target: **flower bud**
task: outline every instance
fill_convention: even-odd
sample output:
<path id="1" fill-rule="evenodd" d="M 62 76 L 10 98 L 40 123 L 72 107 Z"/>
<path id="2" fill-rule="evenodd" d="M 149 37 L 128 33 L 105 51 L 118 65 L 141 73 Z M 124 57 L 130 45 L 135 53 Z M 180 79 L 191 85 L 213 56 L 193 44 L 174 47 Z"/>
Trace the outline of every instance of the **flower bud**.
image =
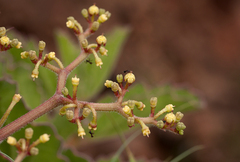
<path id="1" fill-rule="evenodd" d="M 11 47 L 16 47 L 17 46 L 19 42 L 18 39 L 13 39 L 10 43 Z"/>
<path id="2" fill-rule="evenodd" d="M 183 118 L 184 114 L 180 112 L 177 112 L 176 115 L 176 120 L 179 121 Z"/>
<path id="3" fill-rule="evenodd" d="M 135 104 L 137 108 L 141 111 L 143 111 L 144 107 L 145 109 L 145 104 L 144 104 L 141 102 L 136 102 Z"/>
<path id="4" fill-rule="evenodd" d="M 131 110 L 133 110 L 135 105 L 135 101 L 133 100 L 129 100 L 128 102 L 128 106 L 129 106 Z"/>
<path id="5" fill-rule="evenodd" d="M 65 96 L 67 96 L 69 93 L 67 88 L 65 86 L 62 90 L 62 94 Z"/>
<path id="6" fill-rule="evenodd" d="M 131 127 L 133 126 L 135 121 L 134 117 L 128 117 L 127 122 L 128 122 L 128 126 Z"/>
<path id="7" fill-rule="evenodd" d="M 34 80 L 36 79 L 34 78 L 38 78 L 39 73 L 38 69 L 34 68 L 34 70 L 32 72 L 31 76 L 33 79 Z"/>
<path id="8" fill-rule="evenodd" d="M 108 17 L 104 14 L 103 14 L 99 16 L 97 21 L 100 23 L 103 23 L 108 20 Z"/>
<path id="9" fill-rule="evenodd" d="M 39 137 L 39 141 L 42 143 L 45 143 L 51 139 L 49 137 L 51 136 L 47 134 L 44 134 Z"/>
<path id="10" fill-rule="evenodd" d="M 185 134 L 184 133 L 184 130 L 180 130 L 179 133 L 181 135 Z"/>
<path id="11" fill-rule="evenodd" d="M 27 51 L 23 51 L 25 52 L 21 52 L 21 58 L 24 59 L 28 58 L 29 54 Z"/>
<path id="12" fill-rule="evenodd" d="M 48 59 L 51 60 L 55 58 L 55 52 L 50 52 L 47 56 Z"/>
<path id="13" fill-rule="evenodd" d="M 88 12 L 87 9 L 82 9 L 81 13 L 84 18 L 88 18 L 89 14 L 88 16 Z"/>
<path id="14" fill-rule="evenodd" d="M 39 151 L 39 149 L 35 147 L 32 147 L 30 150 L 30 154 L 33 155 L 38 155 Z"/>
<path id="15" fill-rule="evenodd" d="M 169 112 L 171 112 L 175 109 L 172 107 L 175 107 L 171 104 L 169 104 L 165 106 L 166 111 Z"/>
<path id="16" fill-rule="evenodd" d="M 28 128 L 26 129 L 25 130 L 25 138 L 29 140 L 30 139 L 32 138 L 33 134 L 33 129 L 32 128 Z"/>
<path id="17" fill-rule="evenodd" d="M 17 142 L 16 138 L 15 138 L 11 136 L 10 135 L 7 139 L 7 143 L 10 145 L 14 146 L 18 143 Z"/>
<path id="18" fill-rule="evenodd" d="M 19 41 L 16 47 L 15 45 L 15 48 L 20 49 L 22 46 L 21 47 L 22 43 L 20 42 Z"/>
<path id="19" fill-rule="evenodd" d="M 108 19 L 111 17 L 111 13 L 108 11 L 107 10 L 104 14 L 106 15 Z"/>
<path id="20" fill-rule="evenodd" d="M 4 36 L 6 33 L 6 28 L 4 27 L 0 27 L 0 37 Z"/>
<path id="21" fill-rule="evenodd" d="M 79 81 L 80 79 L 76 77 L 76 74 L 74 78 L 72 78 L 72 85 L 74 86 L 78 86 L 79 85 Z"/>
<path id="22" fill-rule="evenodd" d="M 103 45 L 101 44 L 105 45 L 107 41 L 106 37 L 102 35 L 101 35 L 97 37 L 96 40 L 99 45 Z"/>
<path id="23" fill-rule="evenodd" d="M 39 41 L 39 42 L 38 46 L 40 51 L 43 51 L 45 49 L 46 43 L 43 41 Z"/>
<path id="24" fill-rule="evenodd" d="M 69 20 L 66 22 L 66 26 L 71 29 L 74 28 L 75 25 L 74 22 L 75 21 Z"/>
<path id="25" fill-rule="evenodd" d="M 150 106 L 152 107 L 156 107 L 157 103 L 157 97 L 152 97 L 150 100 Z"/>
<path id="26" fill-rule="evenodd" d="M 92 111 L 88 108 L 84 108 L 82 113 L 83 117 L 86 117 L 84 118 L 88 117 L 91 112 Z"/>
<path id="27" fill-rule="evenodd" d="M 124 80 L 129 83 L 131 84 L 132 83 L 135 81 L 135 75 L 134 74 L 130 72 L 131 73 L 127 73 L 124 77 Z"/>
<path id="28" fill-rule="evenodd" d="M 122 74 L 118 74 L 116 77 L 118 83 L 122 83 L 123 81 L 123 75 Z"/>
<path id="29" fill-rule="evenodd" d="M 111 87 L 113 83 L 113 81 L 109 80 L 105 80 L 107 81 L 103 84 L 108 88 L 112 88 Z"/>
<path id="30" fill-rule="evenodd" d="M 6 46 L 10 44 L 10 39 L 6 36 L 2 36 L 0 39 L 0 41 L 1 45 Z"/>
<path id="31" fill-rule="evenodd" d="M 97 15 L 99 13 L 99 9 L 95 4 L 91 6 L 90 6 L 88 10 L 89 14 L 92 15 Z"/>
<path id="32" fill-rule="evenodd" d="M 22 97 L 20 94 L 15 94 L 13 97 L 12 101 L 17 102 L 15 103 L 19 102 Z"/>
<path id="33" fill-rule="evenodd" d="M 101 46 L 99 50 L 99 52 L 102 56 L 104 55 L 108 56 L 107 55 L 108 50 L 106 48 Z"/>
<path id="34" fill-rule="evenodd" d="M 166 122 L 170 124 L 170 123 L 174 123 L 176 121 L 176 117 L 172 112 L 167 114 L 166 115 L 164 119 Z"/>
<path id="35" fill-rule="evenodd" d="M 85 40 L 81 41 L 81 45 L 83 48 L 87 48 L 88 44 L 88 43 L 87 39 L 83 39 Z"/>
<path id="36" fill-rule="evenodd" d="M 143 136 L 145 136 L 149 137 L 150 132 L 151 133 L 149 129 L 149 127 L 145 126 L 147 127 L 143 127 L 142 130 Z"/>
<path id="37" fill-rule="evenodd" d="M 105 9 L 101 8 L 99 10 L 99 15 L 101 15 L 105 13 Z"/>
<path id="38" fill-rule="evenodd" d="M 125 105 L 127 106 L 124 106 L 123 110 L 125 114 L 130 115 L 131 113 L 131 108 L 130 110 L 129 106 Z"/>
<path id="39" fill-rule="evenodd" d="M 91 31 L 92 30 L 93 31 L 97 31 L 100 25 L 99 22 L 95 21 L 92 23 Z"/>
<path id="40" fill-rule="evenodd" d="M 176 124 L 176 128 L 178 131 L 186 129 L 186 127 L 183 122 L 179 122 Z"/>
<path id="41" fill-rule="evenodd" d="M 96 66 L 100 66 L 100 69 L 102 64 L 103 66 L 103 63 L 101 59 L 102 58 L 96 57 L 95 58 L 95 62 Z"/>
<path id="42" fill-rule="evenodd" d="M 38 59 L 36 53 L 36 51 L 30 50 L 29 52 L 29 56 L 30 60 L 34 60 Z"/>
<path id="43" fill-rule="evenodd" d="M 66 112 L 66 116 L 67 120 L 71 121 L 72 120 L 74 116 L 74 112 L 71 110 L 67 110 Z"/>
<path id="44" fill-rule="evenodd" d="M 160 129 L 164 127 L 164 122 L 161 120 L 160 119 L 157 123 L 157 127 L 160 128 Z"/>
<path id="45" fill-rule="evenodd" d="M 111 89 L 113 92 L 117 92 L 119 89 L 119 87 L 118 83 L 114 82 L 113 81 L 111 88 Z"/>

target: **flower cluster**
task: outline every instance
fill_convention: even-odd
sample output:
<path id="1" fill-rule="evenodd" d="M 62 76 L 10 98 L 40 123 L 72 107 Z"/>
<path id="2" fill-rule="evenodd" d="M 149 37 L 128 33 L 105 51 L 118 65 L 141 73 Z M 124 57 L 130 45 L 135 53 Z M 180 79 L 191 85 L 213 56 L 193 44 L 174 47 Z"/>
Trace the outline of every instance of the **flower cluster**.
<path id="1" fill-rule="evenodd" d="M 18 151 L 18 154 L 24 153 L 25 156 L 30 155 L 37 155 L 39 152 L 38 148 L 36 148 L 37 145 L 41 143 L 45 143 L 50 140 L 49 139 L 50 135 L 46 134 L 41 135 L 38 139 L 30 144 L 30 140 L 32 139 L 33 133 L 34 132 L 32 128 L 29 128 L 25 129 L 25 138 L 22 138 L 17 141 L 15 137 L 10 136 L 7 138 L 7 142 L 8 144 L 16 147 Z"/>
<path id="2" fill-rule="evenodd" d="M 16 48 L 18 49 L 22 47 L 21 45 L 23 44 L 19 41 L 17 40 L 19 39 L 13 39 L 11 40 L 6 34 L 7 31 L 5 27 L 0 27 L 0 51 L 4 51 L 8 50 L 12 48 Z"/>

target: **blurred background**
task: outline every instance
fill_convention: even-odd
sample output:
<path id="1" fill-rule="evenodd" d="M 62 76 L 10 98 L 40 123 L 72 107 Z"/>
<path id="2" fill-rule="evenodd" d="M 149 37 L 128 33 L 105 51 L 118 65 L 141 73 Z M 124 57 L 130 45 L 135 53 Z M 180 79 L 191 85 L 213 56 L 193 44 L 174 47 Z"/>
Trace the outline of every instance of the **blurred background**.
<path id="1" fill-rule="evenodd" d="M 240 84 L 240 1 L 234 0 L 200 0 L 190 1 L 184 0 L 180 1 L 174 0 L 170 1 L 162 0 L 143 0 L 137 1 L 131 0 L 113 1 L 103 0 L 99 1 L 85 0 L 71 0 L 67 1 L 53 0 L 36 0 L 8 1 L 0 0 L 0 26 L 10 27 L 27 37 L 34 37 L 38 40 L 44 40 L 47 44 L 47 49 L 54 52 L 57 48 L 53 36 L 55 30 L 59 28 L 70 32 L 65 26 L 67 16 L 74 16 L 86 29 L 87 25 L 81 15 L 81 10 L 90 6 L 94 3 L 101 8 L 104 8 L 112 13 L 111 18 L 99 29 L 98 34 L 105 33 L 116 26 L 126 26 L 131 29 L 130 34 L 112 73 L 112 78 L 126 69 L 132 70 L 135 74 L 138 82 L 152 88 L 158 85 L 169 83 L 175 86 L 185 86 L 202 98 L 203 104 L 199 110 L 187 113 L 184 118 L 184 122 L 187 127 L 184 136 L 179 136 L 152 128 L 150 138 L 139 136 L 131 143 L 130 147 L 135 157 L 144 157 L 146 161 L 159 161 L 179 154 L 176 146 L 180 145 L 186 150 L 197 145 L 204 145 L 205 149 L 195 152 L 182 161 L 197 161 L 201 162 L 212 161 L 239 161 L 240 157 L 239 147 L 240 143 L 239 110 Z M 83 144 L 78 150 L 96 159 L 102 156 L 109 156 L 121 146 L 121 141 L 117 137 L 101 142 Z M 122 159 L 127 159 L 125 154 Z"/>

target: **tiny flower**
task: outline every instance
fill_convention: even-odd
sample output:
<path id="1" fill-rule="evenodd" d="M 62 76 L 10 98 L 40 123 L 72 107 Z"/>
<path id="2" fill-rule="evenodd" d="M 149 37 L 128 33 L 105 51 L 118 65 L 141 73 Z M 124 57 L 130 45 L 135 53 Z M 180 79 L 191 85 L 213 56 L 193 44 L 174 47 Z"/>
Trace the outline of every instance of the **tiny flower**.
<path id="1" fill-rule="evenodd" d="M 141 111 L 143 111 L 144 107 L 145 109 L 145 104 L 144 104 L 141 102 L 136 102 L 135 104 L 137 108 Z"/>
<path id="2" fill-rule="evenodd" d="M 86 117 L 84 118 L 88 117 L 91 112 L 92 111 L 88 108 L 84 108 L 82 113 L 83 117 Z"/>
<path id="3" fill-rule="evenodd" d="M 160 129 L 164 127 L 164 122 L 161 120 L 160 119 L 157 123 L 157 127 L 160 128 Z"/>
<path id="4" fill-rule="evenodd" d="M 88 16 L 88 12 L 87 9 L 82 9 L 82 11 L 81 12 L 84 18 L 88 18 L 89 14 Z"/>
<path id="5" fill-rule="evenodd" d="M 76 77 L 76 74 L 74 78 L 72 78 L 72 85 L 74 86 L 78 86 L 79 85 L 79 81 L 80 79 Z"/>
<path id="6" fill-rule="evenodd" d="M 9 136 L 7 140 L 7 143 L 13 146 L 14 146 L 18 143 L 17 142 L 16 138 L 15 138 L 11 136 Z"/>
<path id="7" fill-rule="evenodd" d="M 152 107 L 156 107 L 157 103 L 157 97 L 152 97 L 150 100 L 150 106 Z"/>
<path id="8" fill-rule="evenodd" d="M 99 15 L 101 15 L 105 13 L 106 12 L 105 9 L 101 8 L 99 10 Z"/>
<path id="9" fill-rule="evenodd" d="M 45 49 L 46 43 L 43 41 L 39 41 L 39 42 L 38 46 L 40 51 L 43 51 Z"/>
<path id="10" fill-rule="evenodd" d="M 107 81 L 103 84 L 108 88 L 112 88 L 111 87 L 113 83 L 113 81 L 109 80 L 105 80 Z"/>
<path id="11" fill-rule="evenodd" d="M 30 150 L 30 154 L 33 155 L 38 155 L 39 151 L 39 149 L 35 147 L 32 147 Z"/>
<path id="12" fill-rule="evenodd" d="M 184 130 L 180 130 L 179 133 L 181 135 L 185 134 L 184 133 Z"/>
<path id="13" fill-rule="evenodd" d="M 102 35 L 101 35 L 97 37 L 96 40 L 99 45 L 103 45 L 101 44 L 105 45 L 107 41 L 106 37 Z"/>
<path id="14" fill-rule="evenodd" d="M 17 46 L 19 42 L 18 39 L 14 39 L 11 41 L 10 42 L 11 47 L 16 47 Z"/>
<path id="15" fill-rule="evenodd" d="M 135 101 L 133 100 L 128 100 L 128 106 L 129 106 L 131 110 L 133 110 L 135 105 Z"/>
<path id="16" fill-rule="evenodd" d="M 21 58 L 24 59 L 28 58 L 29 54 L 27 51 L 23 51 L 25 52 L 21 52 Z"/>
<path id="17" fill-rule="evenodd" d="M 176 117 L 172 112 L 167 114 L 166 115 L 164 119 L 166 120 L 166 122 L 170 124 L 170 123 L 174 123 L 176 121 Z"/>
<path id="18" fill-rule="evenodd" d="M 111 89 L 113 92 L 117 92 L 119 89 L 119 87 L 118 83 L 114 82 L 113 81 L 111 88 Z"/>
<path id="19" fill-rule="evenodd" d="M 6 28 L 4 27 L 0 27 L 0 37 L 4 36 L 6 33 Z"/>
<path id="20" fill-rule="evenodd" d="M 38 69 L 34 69 L 32 72 L 31 78 L 32 77 L 34 81 L 36 77 L 37 79 L 39 74 L 39 73 Z"/>
<path id="21" fill-rule="evenodd" d="M 19 102 L 22 97 L 20 94 L 16 94 L 14 95 L 12 100 L 17 103 L 18 102 Z"/>
<path id="22" fill-rule="evenodd" d="M 123 75 L 122 74 L 118 74 L 116 77 L 118 83 L 122 83 L 123 81 Z"/>
<path id="23" fill-rule="evenodd" d="M 0 41 L 1 45 L 6 46 L 10 44 L 10 39 L 6 36 L 2 36 L 0 39 Z"/>
<path id="24" fill-rule="evenodd" d="M 142 129 L 143 136 L 145 136 L 149 137 L 150 132 L 151 133 L 148 127 L 147 126 L 143 128 Z"/>
<path id="25" fill-rule="evenodd" d="M 87 48 L 88 44 L 88 43 L 87 39 L 83 39 L 85 40 L 81 41 L 81 44 L 83 48 Z"/>
<path id="26" fill-rule="evenodd" d="M 180 112 L 177 112 L 176 115 L 176 120 L 179 121 L 183 118 L 184 114 Z"/>
<path id="27" fill-rule="evenodd" d="M 128 126 L 131 127 L 133 126 L 135 121 L 134 117 L 128 117 L 127 122 L 128 122 Z"/>
<path id="28" fill-rule="evenodd" d="M 172 107 L 175 107 L 171 104 L 169 104 L 165 106 L 166 111 L 169 112 L 171 112 L 175 109 Z"/>
<path id="29" fill-rule="evenodd" d="M 88 10 L 89 14 L 92 15 L 97 15 L 99 13 L 99 9 L 95 4 L 91 6 L 90 6 Z"/>
<path id="30" fill-rule="evenodd" d="M 131 108 L 130 110 L 129 106 L 125 105 L 127 106 L 124 106 L 123 110 L 125 114 L 130 115 L 131 113 Z"/>
<path id="31" fill-rule="evenodd" d="M 65 87 L 64 87 L 61 92 L 62 92 L 63 95 L 66 96 L 69 94 L 68 89 Z"/>
<path id="32" fill-rule="evenodd" d="M 19 41 L 16 47 L 18 49 L 20 49 L 22 46 L 21 47 L 22 43 L 20 42 Z"/>
<path id="33" fill-rule="evenodd" d="M 131 73 L 127 73 L 124 77 L 124 80 L 129 83 L 131 84 L 132 83 L 135 81 L 135 75 L 134 74 L 130 72 Z"/>
<path id="34" fill-rule="evenodd" d="M 100 66 L 100 68 L 102 64 L 103 66 L 103 63 L 101 59 L 102 58 L 96 57 L 95 60 L 96 66 Z"/>
<path id="35" fill-rule="evenodd" d="M 51 136 L 47 134 L 44 134 L 39 137 L 39 141 L 42 143 L 45 143 L 51 139 L 49 137 Z"/>
<path id="36" fill-rule="evenodd" d="M 86 135 L 86 134 L 83 128 L 81 126 L 78 130 L 78 136 L 82 136 L 81 137 L 83 140 L 83 136 Z"/>
<path id="37" fill-rule="evenodd" d="M 102 23 L 108 20 L 108 18 L 105 14 L 101 14 L 98 19 L 98 22 L 101 23 Z"/>
<path id="38" fill-rule="evenodd" d="M 67 120 L 71 121 L 72 120 L 74 116 L 74 112 L 71 110 L 67 110 L 66 112 L 66 116 Z"/>
<path id="39" fill-rule="evenodd" d="M 47 56 L 49 60 L 51 60 L 55 58 L 55 52 L 50 52 Z"/>
<path id="40" fill-rule="evenodd" d="M 100 25 L 99 22 L 95 21 L 92 23 L 91 31 L 92 30 L 93 31 L 97 31 Z"/>
<path id="41" fill-rule="evenodd" d="M 31 139 L 33 135 L 33 129 L 32 128 L 29 128 L 25 129 L 25 138 L 27 139 Z"/>
<path id="42" fill-rule="evenodd" d="M 99 52 L 102 56 L 104 55 L 108 56 L 107 55 L 108 50 L 106 48 L 102 47 L 100 47 Z"/>
<path id="43" fill-rule="evenodd" d="M 176 126 L 176 128 L 178 131 L 186 129 L 186 127 L 184 123 L 182 122 L 178 122 Z"/>
<path id="44" fill-rule="evenodd" d="M 66 23 L 66 26 L 71 29 L 74 28 L 75 24 L 72 20 L 68 20 Z"/>

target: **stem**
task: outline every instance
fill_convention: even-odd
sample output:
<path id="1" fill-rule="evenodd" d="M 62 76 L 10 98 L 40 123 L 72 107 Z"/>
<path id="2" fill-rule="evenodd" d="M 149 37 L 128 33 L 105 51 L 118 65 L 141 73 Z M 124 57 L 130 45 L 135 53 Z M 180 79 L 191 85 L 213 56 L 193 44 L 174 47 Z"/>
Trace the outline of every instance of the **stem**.
<path id="1" fill-rule="evenodd" d="M 0 121 L 0 128 L 1 128 L 3 124 L 4 124 L 10 113 L 13 108 L 17 102 L 12 101 L 10 105 L 4 114 Z"/>
<path id="2" fill-rule="evenodd" d="M 47 64 L 43 67 L 49 68 L 48 69 L 53 71 L 54 72 L 58 74 L 60 73 L 61 69 L 60 69 L 55 66 L 48 63 L 45 63 Z"/>
<path id="3" fill-rule="evenodd" d="M 84 52 L 86 51 L 83 50 L 76 59 L 65 68 L 65 70 L 69 71 L 69 73 L 75 68 L 88 57 L 88 54 Z"/>
<path id="4" fill-rule="evenodd" d="M 14 161 L 15 162 L 20 162 L 27 156 L 27 152 L 22 151 L 24 152 L 19 153 L 17 157 Z"/>
<path id="5" fill-rule="evenodd" d="M 51 98 L 40 105 L 34 109 L 25 114 L 9 124 L 1 129 L 0 130 L 0 141 L 4 140 L 5 139 L 12 134 L 28 124 L 29 123 L 46 113 L 56 107 L 64 103 L 61 100 L 62 96 L 58 94 L 53 95 Z"/>

